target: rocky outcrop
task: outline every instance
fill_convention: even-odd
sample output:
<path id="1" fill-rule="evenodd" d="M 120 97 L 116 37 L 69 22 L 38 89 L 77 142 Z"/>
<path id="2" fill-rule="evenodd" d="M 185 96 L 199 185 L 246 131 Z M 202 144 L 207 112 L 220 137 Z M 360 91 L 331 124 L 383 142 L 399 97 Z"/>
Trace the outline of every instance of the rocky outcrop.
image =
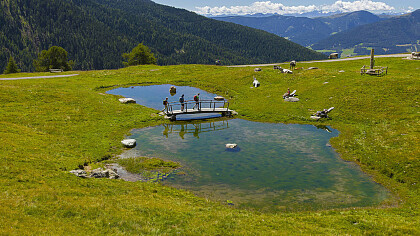
<path id="1" fill-rule="evenodd" d="M 74 174 L 79 177 L 86 178 L 101 178 L 118 179 L 119 177 L 119 176 L 115 170 L 109 169 L 98 168 L 93 170 L 92 170 L 90 174 L 88 176 L 88 174 L 85 170 L 79 169 L 70 171 L 70 173 Z"/>

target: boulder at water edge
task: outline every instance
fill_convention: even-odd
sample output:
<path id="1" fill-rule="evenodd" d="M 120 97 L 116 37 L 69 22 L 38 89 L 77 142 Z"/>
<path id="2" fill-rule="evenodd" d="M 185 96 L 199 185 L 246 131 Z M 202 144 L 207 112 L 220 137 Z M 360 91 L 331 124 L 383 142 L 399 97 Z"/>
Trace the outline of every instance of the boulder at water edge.
<path id="1" fill-rule="evenodd" d="M 132 148 L 136 146 L 136 140 L 134 139 L 124 139 L 126 140 L 122 140 L 121 142 L 124 146 L 128 148 Z"/>
<path id="2" fill-rule="evenodd" d="M 136 103 L 135 99 L 131 98 L 120 98 L 119 101 L 124 104 L 131 103 Z"/>

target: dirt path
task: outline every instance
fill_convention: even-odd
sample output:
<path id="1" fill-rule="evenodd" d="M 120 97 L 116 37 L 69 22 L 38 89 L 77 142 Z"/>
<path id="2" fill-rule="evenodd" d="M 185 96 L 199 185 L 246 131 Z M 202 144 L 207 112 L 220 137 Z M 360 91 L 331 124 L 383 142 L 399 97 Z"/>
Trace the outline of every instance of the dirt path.
<path id="1" fill-rule="evenodd" d="M 317 62 L 315 63 L 322 62 L 329 62 L 346 61 L 359 60 L 364 59 L 368 59 L 371 57 L 369 56 L 364 56 L 360 57 L 353 57 L 336 59 L 332 59 L 313 61 L 302 61 L 297 63 L 312 63 Z M 281 64 L 283 63 L 277 63 L 273 64 L 268 64 L 248 65 L 242 65 L 226 66 L 229 67 L 255 67 L 272 66 Z M 392 54 L 388 55 L 375 55 L 375 58 L 388 57 L 402 57 L 402 58 L 410 56 L 410 54 Z"/>
<path id="2" fill-rule="evenodd" d="M 70 77 L 80 75 L 78 74 L 71 74 L 67 75 L 60 75 L 44 76 L 27 77 L 8 78 L 0 78 L 0 80 L 14 80 L 29 79 L 33 79 L 50 78 L 55 78 L 66 77 Z"/>

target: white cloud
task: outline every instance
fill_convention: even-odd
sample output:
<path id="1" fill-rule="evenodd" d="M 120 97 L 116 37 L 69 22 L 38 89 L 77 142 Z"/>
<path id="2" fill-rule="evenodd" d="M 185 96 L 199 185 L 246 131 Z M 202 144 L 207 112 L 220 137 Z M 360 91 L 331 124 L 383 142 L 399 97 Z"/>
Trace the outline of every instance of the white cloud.
<path id="1" fill-rule="evenodd" d="M 255 2 L 248 6 L 233 6 L 229 7 L 225 6 L 217 7 L 211 7 L 207 6 L 203 7 L 196 7 L 197 9 L 196 13 L 203 15 L 241 15 L 262 13 L 265 14 L 299 14 L 317 11 L 324 13 L 335 12 L 349 12 L 362 10 L 373 11 L 391 11 L 395 9 L 394 7 L 390 6 L 385 3 L 381 2 L 376 2 L 369 0 L 360 0 L 351 2 L 347 1 L 337 1 L 333 4 L 329 5 L 322 5 L 318 6 L 314 5 L 304 6 L 286 6 L 280 3 L 274 3 L 270 1 L 260 2 Z"/>

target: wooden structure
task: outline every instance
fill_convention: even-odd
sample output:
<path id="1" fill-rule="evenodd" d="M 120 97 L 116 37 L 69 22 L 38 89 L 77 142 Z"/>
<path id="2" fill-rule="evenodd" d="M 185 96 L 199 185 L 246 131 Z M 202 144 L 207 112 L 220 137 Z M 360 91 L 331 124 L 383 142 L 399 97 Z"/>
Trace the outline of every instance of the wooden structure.
<path id="1" fill-rule="evenodd" d="M 171 120 L 176 120 L 176 115 L 189 114 L 194 114 L 215 113 L 220 113 L 224 116 L 230 116 L 235 112 L 229 109 L 229 102 L 225 101 L 226 100 L 221 101 L 207 100 L 201 100 L 198 102 L 191 100 L 184 102 L 184 106 L 179 102 L 172 102 L 168 104 L 167 108 L 162 112 Z"/>
<path id="2" fill-rule="evenodd" d="M 367 74 L 370 75 L 382 76 L 387 74 L 388 67 L 385 67 L 375 66 L 374 51 L 374 49 L 371 49 L 371 52 L 370 65 L 368 69 L 366 65 L 364 65 L 361 69 L 361 75 Z"/>

